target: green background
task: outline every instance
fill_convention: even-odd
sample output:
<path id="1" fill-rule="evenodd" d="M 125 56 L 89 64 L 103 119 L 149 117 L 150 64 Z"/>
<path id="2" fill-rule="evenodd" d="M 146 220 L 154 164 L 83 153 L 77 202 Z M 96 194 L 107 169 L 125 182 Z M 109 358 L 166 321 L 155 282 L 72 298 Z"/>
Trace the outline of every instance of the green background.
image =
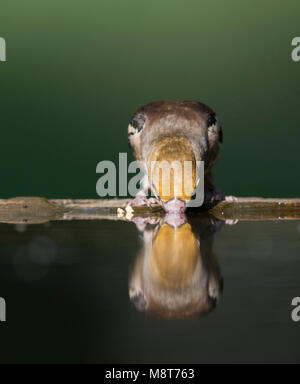
<path id="1" fill-rule="evenodd" d="M 291 39 L 300 35 L 300 1 L 202 1 L 152 0 L 108 1 L 30 0 L 24 1 L 0 0 L 0 35 L 7 40 L 7 62 L 0 64 L 0 116 L 1 138 L 0 166 L 1 178 L 0 198 L 22 195 L 81 198 L 96 197 L 96 164 L 102 160 L 117 160 L 119 152 L 130 152 L 127 143 L 127 125 L 132 114 L 140 105 L 155 100 L 179 100 L 194 99 L 207 103 L 216 111 L 223 123 L 224 144 L 215 172 L 216 184 L 224 193 L 245 196 L 299 197 L 298 159 L 300 132 L 299 124 L 300 62 L 296 63 L 291 60 Z"/>

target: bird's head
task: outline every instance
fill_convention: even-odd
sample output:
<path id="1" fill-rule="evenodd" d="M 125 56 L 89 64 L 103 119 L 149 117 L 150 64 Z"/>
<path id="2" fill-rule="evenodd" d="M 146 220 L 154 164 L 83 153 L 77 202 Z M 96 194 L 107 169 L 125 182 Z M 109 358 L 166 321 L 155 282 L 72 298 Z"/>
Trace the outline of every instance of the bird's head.
<path id="1" fill-rule="evenodd" d="M 199 162 L 204 160 L 206 169 L 210 169 L 216 160 L 219 149 L 219 144 L 222 140 L 222 131 L 215 114 L 209 107 L 198 102 L 185 101 L 183 102 L 154 102 L 141 107 L 134 115 L 128 127 L 129 142 L 133 148 L 137 160 L 142 163 L 148 178 L 152 191 L 162 204 L 166 211 L 174 213 L 183 212 L 187 204 L 191 199 L 199 182 Z"/>

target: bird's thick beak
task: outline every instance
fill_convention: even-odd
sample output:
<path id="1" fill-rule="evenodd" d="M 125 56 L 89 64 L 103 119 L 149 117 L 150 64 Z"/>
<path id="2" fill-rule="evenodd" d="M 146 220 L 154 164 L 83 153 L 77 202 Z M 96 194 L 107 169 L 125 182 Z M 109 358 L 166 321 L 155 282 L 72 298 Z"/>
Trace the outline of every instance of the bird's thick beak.
<path id="1" fill-rule="evenodd" d="M 148 171 L 149 182 L 156 196 L 161 200 L 164 205 L 171 201 L 177 202 L 180 201 L 185 205 L 191 198 L 196 186 L 196 161 L 193 149 L 191 144 L 185 137 L 168 137 L 156 142 L 148 157 L 147 165 Z"/>

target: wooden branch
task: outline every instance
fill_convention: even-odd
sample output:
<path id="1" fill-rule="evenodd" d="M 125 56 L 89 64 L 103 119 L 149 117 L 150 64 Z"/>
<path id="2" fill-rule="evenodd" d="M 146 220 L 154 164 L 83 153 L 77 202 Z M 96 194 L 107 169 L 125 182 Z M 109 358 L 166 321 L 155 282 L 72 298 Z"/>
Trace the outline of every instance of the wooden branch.
<path id="1" fill-rule="evenodd" d="M 128 207 L 129 199 L 89 199 L 85 200 L 79 199 L 49 199 L 34 197 L 21 197 L 5 200 L 0 200 L 0 222 L 5 223 L 16 223 L 35 224 L 58 220 L 99 220 L 103 219 L 118 220 L 131 220 L 133 216 L 144 217 L 162 217 L 164 214 L 162 207 L 157 204 L 149 206 L 136 206 Z M 187 215 L 192 214 L 200 215 L 204 213 L 209 213 L 221 220 L 278 220 L 282 219 L 287 220 L 300 220 L 300 199 L 268 199 L 256 198 L 237 198 L 234 202 L 223 201 L 206 211 L 200 210 L 191 210 L 187 211 Z"/>
<path id="2" fill-rule="evenodd" d="M 243 198 L 237 198 L 237 200 L 233 202 L 223 201 L 218 204 L 209 211 L 217 218 L 223 220 L 296 220 L 300 220 L 300 199 L 280 199 L 266 198 L 252 197 L 250 198 L 247 197 Z"/>

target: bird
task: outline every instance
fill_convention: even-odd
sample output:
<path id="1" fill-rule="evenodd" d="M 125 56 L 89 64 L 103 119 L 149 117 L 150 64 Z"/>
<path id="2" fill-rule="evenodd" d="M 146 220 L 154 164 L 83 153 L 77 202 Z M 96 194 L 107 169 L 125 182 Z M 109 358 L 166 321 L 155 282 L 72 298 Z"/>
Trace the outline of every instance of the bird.
<path id="1" fill-rule="evenodd" d="M 206 104 L 196 101 L 154 101 L 140 107 L 133 115 L 128 126 L 128 139 L 137 160 L 145 174 L 143 181 L 143 188 L 132 201 L 132 205 L 142 205 L 154 202 L 153 198 L 147 199 L 148 192 L 151 191 L 157 202 L 161 204 L 167 213 L 183 213 L 196 190 L 199 182 L 204 182 L 204 200 L 205 204 L 224 200 L 224 196 L 214 185 L 212 174 L 212 168 L 217 160 L 223 140 L 223 133 L 221 124 L 215 112 Z M 162 170 L 161 163 L 172 164 L 173 161 L 177 164 L 179 171 L 171 168 L 168 176 Z M 204 180 L 202 180 L 198 165 L 200 161 L 204 162 Z M 189 169 L 185 169 L 186 162 L 190 164 Z M 184 176 L 181 170 L 185 171 Z"/>

